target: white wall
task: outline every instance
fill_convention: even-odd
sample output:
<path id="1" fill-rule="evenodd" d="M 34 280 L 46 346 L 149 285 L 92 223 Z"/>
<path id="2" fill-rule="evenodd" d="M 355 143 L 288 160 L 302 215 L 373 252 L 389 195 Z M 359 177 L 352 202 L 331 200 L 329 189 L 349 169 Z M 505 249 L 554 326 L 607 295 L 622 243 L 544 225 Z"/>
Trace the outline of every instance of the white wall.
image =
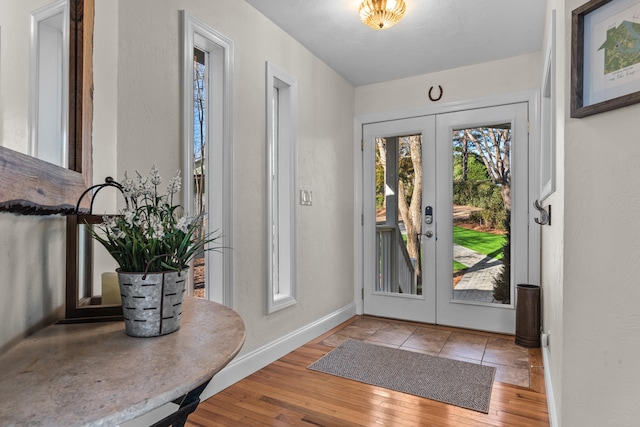
<path id="1" fill-rule="evenodd" d="M 111 0 L 95 0 L 94 47 L 94 89 L 93 93 L 94 101 L 94 117 L 92 133 L 93 155 L 93 184 L 102 183 L 108 175 L 119 180 L 117 165 L 117 100 L 118 32 L 113 30 L 118 26 L 118 3 Z M 116 200 L 122 202 L 121 196 L 115 190 L 104 190 L 96 200 L 94 207 L 94 214 L 115 213 Z"/>
<path id="2" fill-rule="evenodd" d="M 61 316 L 64 308 L 64 266 L 65 260 L 64 251 L 65 221 L 60 217 L 30 217 L 7 213 L 0 213 L 0 296 L 0 354 L 25 336 Z"/>
<path id="3" fill-rule="evenodd" d="M 507 59 L 490 62 L 386 82 L 356 88 L 355 110 L 357 115 L 385 111 L 408 110 L 426 106 L 437 108 L 438 104 L 448 103 L 517 92 L 529 89 L 537 89 L 540 85 L 541 53 L 534 53 Z M 439 94 L 439 86 L 443 87 L 443 98 L 436 102 L 429 101 L 428 93 L 430 88 L 434 87 L 432 95 L 435 99 Z"/>
<path id="4" fill-rule="evenodd" d="M 565 104 L 564 153 L 564 264 L 562 378 L 562 406 L 561 421 L 563 426 L 637 425 L 640 412 L 637 402 L 640 397 L 640 368 L 638 364 L 640 319 L 640 287 L 637 282 L 640 275 L 640 223 L 637 218 L 640 207 L 640 191 L 639 180 L 640 148 L 637 136 L 637 123 L 640 116 L 640 104 L 580 119 L 569 119 L 569 107 Z M 565 43 L 565 68 L 569 71 L 570 51 L 570 20 L 572 10 L 583 4 L 584 0 L 572 0 L 565 3 Z M 569 94 L 569 73 L 564 72 L 564 96 Z"/>
<path id="5" fill-rule="evenodd" d="M 640 320 L 638 305 L 640 293 L 636 278 L 640 272 L 640 246 L 637 242 L 640 227 L 634 215 L 640 210 L 640 191 L 637 184 L 640 149 L 634 136 L 640 106 L 632 106 L 580 119 L 570 119 L 571 11 L 585 3 L 581 0 L 566 1 L 554 0 L 549 2 L 548 9 L 557 9 L 557 134 L 557 170 L 556 191 L 544 202 L 553 206 L 552 226 L 542 228 L 543 327 L 550 334 L 548 367 L 559 426 L 635 425 L 640 414 L 638 407 L 640 371 L 636 362 L 640 346 L 637 336 Z"/>
<path id="6" fill-rule="evenodd" d="M 275 340 L 351 303 L 353 299 L 353 221 L 352 134 L 354 91 L 350 84 L 245 2 L 236 0 L 190 1 L 157 1 L 119 2 L 119 33 L 120 41 L 118 74 L 118 171 L 147 171 L 154 162 L 164 177 L 169 177 L 181 166 L 180 153 L 180 9 L 186 9 L 190 14 L 233 40 L 235 49 L 234 102 L 234 199 L 235 222 L 233 247 L 235 263 L 235 308 L 245 321 L 248 332 L 243 354 Z M 267 270 L 266 237 L 265 64 L 267 60 L 298 79 L 298 187 L 313 191 L 313 206 L 297 208 L 297 254 L 298 304 L 270 315 L 265 314 Z"/>
<path id="7" fill-rule="evenodd" d="M 551 411 L 560 414 L 562 410 L 563 382 L 563 326 L 564 240 L 564 226 L 565 218 L 564 203 L 565 199 L 564 148 L 564 135 L 565 109 L 568 102 L 565 77 L 569 75 L 567 46 L 570 45 L 566 30 L 569 23 L 566 18 L 562 0 L 549 0 L 547 6 L 547 29 L 545 33 L 549 38 L 551 10 L 556 9 L 556 64 L 555 77 L 557 86 L 556 95 L 556 143 L 555 156 L 556 170 L 555 191 L 542 204 L 552 206 L 552 221 L 550 226 L 541 227 L 541 275 L 542 297 L 542 329 L 549 337 L 548 356 L 546 371 L 552 382 L 546 386 L 548 395 L 552 400 Z"/>

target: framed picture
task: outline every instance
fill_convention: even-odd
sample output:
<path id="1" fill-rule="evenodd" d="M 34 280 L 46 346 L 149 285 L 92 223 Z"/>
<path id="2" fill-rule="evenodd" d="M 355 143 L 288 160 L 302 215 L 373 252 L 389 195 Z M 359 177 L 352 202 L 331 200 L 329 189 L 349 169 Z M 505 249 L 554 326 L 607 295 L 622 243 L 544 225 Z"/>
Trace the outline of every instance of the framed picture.
<path id="1" fill-rule="evenodd" d="M 571 103 L 571 117 L 578 118 L 587 116 L 634 104 L 640 102 L 640 0 L 592 0 L 572 12 Z"/>

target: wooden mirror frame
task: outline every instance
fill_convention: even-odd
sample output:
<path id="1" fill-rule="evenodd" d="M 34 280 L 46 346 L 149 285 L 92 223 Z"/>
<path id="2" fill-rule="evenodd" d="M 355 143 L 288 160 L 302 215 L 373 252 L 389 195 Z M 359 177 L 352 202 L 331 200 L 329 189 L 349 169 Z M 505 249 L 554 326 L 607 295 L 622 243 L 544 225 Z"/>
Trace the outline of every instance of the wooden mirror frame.
<path id="1" fill-rule="evenodd" d="M 92 185 L 92 142 L 93 98 L 93 42 L 94 0 L 69 0 L 70 19 L 69 80 L 69 168 L 63 168 L 22 153 L 0 146 L 0 211 L 31 215 L 68 214 L 74 211 L 76 203 L 85 189 Z"/>

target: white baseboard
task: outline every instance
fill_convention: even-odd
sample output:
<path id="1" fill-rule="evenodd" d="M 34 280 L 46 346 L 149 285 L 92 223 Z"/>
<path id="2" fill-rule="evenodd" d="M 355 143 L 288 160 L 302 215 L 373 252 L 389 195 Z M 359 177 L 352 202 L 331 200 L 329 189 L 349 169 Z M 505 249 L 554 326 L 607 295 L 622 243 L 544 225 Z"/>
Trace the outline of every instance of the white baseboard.
<path id="1" fill-rule="evenodd" d="M 335 327 L 354 316 L 356 312 L 355 302 L 344 307 L 318 320 L 280 338 L 235 359 L 221 371 L 217 373 L 202 393 L 199 400 L 203 401 L 264 367 Z"/>
<path id="2" fill-rule="evenodd" d="M 542 348 L 542 352 L 544 369 L 544 376 L 548 410 L 550 427 L 559 427 L 560 425 L 558 421 L 556 409 L 550 370 L 549 357 L 548 346 L 543 344 Z M 547 342 L 546 337 L 542 337 L 542 342 L 545 343 Z"/>

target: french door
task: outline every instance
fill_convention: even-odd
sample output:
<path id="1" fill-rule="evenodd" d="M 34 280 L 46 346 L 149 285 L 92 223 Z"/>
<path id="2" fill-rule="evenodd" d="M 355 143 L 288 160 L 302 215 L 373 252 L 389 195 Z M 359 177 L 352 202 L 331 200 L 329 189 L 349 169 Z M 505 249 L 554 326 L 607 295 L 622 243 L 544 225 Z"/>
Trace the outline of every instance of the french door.
<path id="1" fill-rule="evenodd" d="M 436 119 L 434 115 L 414 118 L 368 124 L 363 127 L 364 221 L 364 313 L 373 315 L 432 323 L 436 323 L 436 236 L 436 223 L 424 224 L 423 213 L 426 206 L 436 206 L 436 149 L 435 139 Z M 422 238 L 426 233 L 433 233 L 431 238 Z"/>
<path id="2" fill-rule="evenodd" d="M 363 186 L 364 314 L 513 334 L 515 328 L 515 284 L 529 282 L 529 237 L 528 233 L 529 175 L 528 107 L 527 102 L 373 123 L 363 125 Z"/>

